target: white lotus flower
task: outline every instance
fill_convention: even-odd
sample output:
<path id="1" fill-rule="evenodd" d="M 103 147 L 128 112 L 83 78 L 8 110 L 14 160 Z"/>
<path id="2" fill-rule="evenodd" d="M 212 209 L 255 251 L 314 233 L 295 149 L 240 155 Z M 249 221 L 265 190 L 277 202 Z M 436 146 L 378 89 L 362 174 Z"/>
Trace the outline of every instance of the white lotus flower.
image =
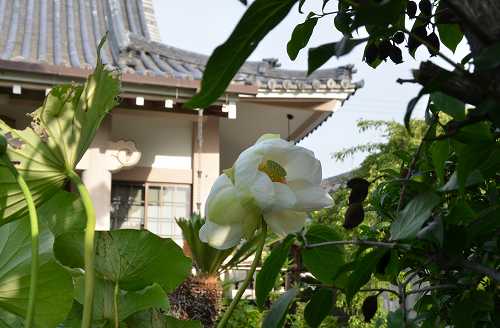
<path id="1" fill-rule="evenodd" d="M 332 205 L 332 198 L 319 186 L 322 179 L 321 164 L 314 156 L 313 152 L 281 139 L 276 135 L 267 135 L 262 136 L 255 144 L 240 154 L 232 169 L 219 177 L 213 186 L 206 203 L 206 221 L 200 232 L 200 239 L 218 249 L 226 249 L 238 244 L 242 238 L 250 238 L 260 225 L 262 217 L 273 232 L 281 236 L 300 231 L 304 225 L 308 211 L 316 210 Z"/>

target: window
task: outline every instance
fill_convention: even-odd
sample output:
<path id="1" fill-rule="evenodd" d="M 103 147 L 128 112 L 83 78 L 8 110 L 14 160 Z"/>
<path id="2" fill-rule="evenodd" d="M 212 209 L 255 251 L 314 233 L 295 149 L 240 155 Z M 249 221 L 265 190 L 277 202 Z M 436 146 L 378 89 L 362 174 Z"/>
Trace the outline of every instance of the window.
<path id="1" fill-rule="evenodd" d="M 175 222 L 175 218 L 188 217 L 191 213 L 191 185 L 169 184 L 138 184 L 118 182 L 114 182 L 112 186 L 112 200 L 111 223 L 112 229 L 146 229 L 162 237 L 167 237 L 171 238 L 177 242 L 182 244 L 182 232 Z"/>
<path id="2" fill-rule="evenodd" d="M 113 183 L 112 187 L 111 206 L 111 229 L 142 229 L 144 226 L 144 215 L 145 211 L 144 204 L 144 185 L 139 185 L 120 183 Z"/>

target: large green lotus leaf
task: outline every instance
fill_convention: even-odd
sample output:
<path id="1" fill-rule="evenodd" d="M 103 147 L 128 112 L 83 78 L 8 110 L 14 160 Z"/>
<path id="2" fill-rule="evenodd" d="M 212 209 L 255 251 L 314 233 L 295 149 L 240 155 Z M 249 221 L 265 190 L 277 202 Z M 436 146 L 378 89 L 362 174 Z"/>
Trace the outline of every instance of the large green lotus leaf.
<path id="1" fill-rule="evenodd" d="M 107 113 L 117 104 L 116 100 L 120 89 L 120 82 L 118 76 L 105 68 L 99 60 L 94 73 L 90 75 L 84 85 L 71 84 L 54 87 L 46 98 L 42 106 L 30 114 L 32 118 L 31 126 L 21 130 L 17 130 L 10 127 L 0 119 L 0 133 L 4 135 L 8 143 L 7 154 L 27 183 L 37 206 L 48 200 L 57 190 L 64 186 L 66 179 L 66 171 L 74 169 L 94 138 L 96 131 Z M 25 216 L 27 212 L 27 207 L 22 194 L 7 167 L 0 162 L 0 224 Z"/>
<path id="2" fill-rule="evenodd" d="M 119 320 L 123 321 L 133 314 L 142 311 L 152 308 L 157 308 L 165 310 L 169 309 L 168 297 L 159 284 L 154 284 L 138 291 L 126 291 L 120 290 L 120 295 L 118 305 Z M 93 309 L 93 320 L 99 322 L 114 322 L 114 283 L 101 279 L 96 279 L 95 291 Z M 84 298 L 84 278 L 76 278 L 75 299 L 81 304 L 83 304 Z"/>
<path id="3" fill-rule="evenodd" d="M 96 249 L 95 266 L 97 274 L 102 278 L 115 282 L 119 282 L 120 287 L 125 290 L 139 290 L 157 282 L 166 292 L 173 291 L 188 275 L 191 269 L 191 260 L 183 254 L 182 249 L 170 239 L 164 239 L 146 230 L 116 230 L 112 231 L 96 231 Z M 68 232 L 56 238 L 54 245 L 54 252 L 58 260 L 65 265 L 75 268 L 84 268 L 83 232 Z"/>
<path id="4" fill-rule="evenodd" d="M 13 314 L 10 313 L 0 308 L 0 328 L 23 328 L 24 326 L 24 322 L 22 318 Z"/>
<path id="5" fill-rule="evenodd" d="M 0 227 L 0 308 L 13 314 L 24 317 L 28 304 L 30 284 L 31 247 L 30 230 L 30 225 L 28 220 L 19 220 Z M 53 237 L 43 220 L 40 220 L 40 261 L 35 316 L 35 323 L 37 327 L 54 327 L 63 321 L 71 307 L 73 291 L 73 283 L 70 274 L 53 259 L 52 250 Z"/>
<path id="6" fill-rule="evenodd" d="M 78 194 L 60 190 L 41 206 L 37 210 L 38 215 L 48 226 L 53 235 L 56 237 L 64 233 L 74 231 L 84 231 L 86 224 L 86 214 L 81 199 Z"/>

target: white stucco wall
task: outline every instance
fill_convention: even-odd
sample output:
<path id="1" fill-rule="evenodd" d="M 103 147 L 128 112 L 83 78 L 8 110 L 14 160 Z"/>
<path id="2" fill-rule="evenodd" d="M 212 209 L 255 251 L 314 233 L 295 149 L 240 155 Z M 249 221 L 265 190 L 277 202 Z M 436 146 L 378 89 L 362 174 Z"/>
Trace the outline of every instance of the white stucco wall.
<path id="1" fill-rule="evenodd" d="M 288 123 L 287 114 L 291 114 L 295 117 L 290 123 L 290 131 L 293 132 L 312 114 L 312 111 L 260 104 L 240 102 L 237 106 L 237 119 L 233 120 L 229 119 L 221 119 L 219 127 L 220 135 L 221 169 L 225 169 L 231 167 L 241 151 L 253 144 L 263 133 L 271 133 L 280 134 L 282 138 L 288 137 Z"/>
<path id="2" fill-rule="evenodd" d="M 142 154 L 141 159 L 137 165 L 141 167 L 149 167 L 161 169 L 192 170 L 192 149 L 193 127 L 192 121 L 179 119 L 177 116 L 174 118 L 158 113 L 151 112 L 147 113 L 127 113 L 119 112 L 112 114 L 112 139 L 117 140 L 121 139 L 130 140 L 134 142 L 137 148 Z"/>

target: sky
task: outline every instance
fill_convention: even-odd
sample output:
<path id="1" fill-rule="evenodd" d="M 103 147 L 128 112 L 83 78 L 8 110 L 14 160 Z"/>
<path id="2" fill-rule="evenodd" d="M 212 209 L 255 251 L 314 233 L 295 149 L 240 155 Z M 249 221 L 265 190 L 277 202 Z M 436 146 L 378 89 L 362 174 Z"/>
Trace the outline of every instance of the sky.
<path id="1" fill-rule="evenodd" d="M 347 56 L 331 59 L 322 68 L 330 68 L 353 63 L 358 73 L 353 76 L 354 81 L 364 80 L 364 87 L 360 89 L 335 113 L 312 134 L 298 144 L 304 147 L 313 150 L 322 163 L 324 178 L 347 172 L 357 167 L 367 154 L 359 154 L 342 162 L 335 161 L 330 155 L 345 148 L 369 142 L 378 142 L 384 140 L 383 132 L 377 131 L 360 133 L 355 125 L 360 119 L 377 120 L 394 120 L 402 122 L 408 101 L 417 95 L 420 89 L 418 85 L 408 84 L 401 85 L 395 82 L 399 78 L 411 78 L 411 70 L 417 68 L 420 61 L 428 57 L 427 50 L 421 47 L 417 53 L 417 60 L 405 56 L 405 62 L 397 66 L 391 62 L 383 63 L 375 70 L 362 61 L 363 46 L 360 46 Z M 247 8 L 237 0 L 219 0 L 215 1 L 187 0 L 176 1 L 154 0 L 155 9 L 162 40 L 165 44 L 209 55 L 214 48 L 226 40 Z M 299 14 L 296 6 L 281 24 L 268 34 L 251 56 L 249 60 L 259 60 L 270 57 L 278 58 L 283 68 L 307 70 L 307 49 L 302 50 L 295 61 L 291 61 L 286 52 L 286 45 L 295 26 L 304 21 L 306 14 Z M 334 29 L 332 16 L 320 20 L 307 47 L 340 40 L 341 34 Z M 303 10 L 307 14 L 310 9 L 320 13 L 322 0 L 308 0 Z M 423 117 L 425 101 L 421 101 L 416 111 L 415 117 Z M 463 43 L 457 51 L 456 58 L 461 59 L 467 52 Z M 331 1 L 333 11 L 337 1 Z M 443 64 L 438 58 L 433 60 Z"/>

